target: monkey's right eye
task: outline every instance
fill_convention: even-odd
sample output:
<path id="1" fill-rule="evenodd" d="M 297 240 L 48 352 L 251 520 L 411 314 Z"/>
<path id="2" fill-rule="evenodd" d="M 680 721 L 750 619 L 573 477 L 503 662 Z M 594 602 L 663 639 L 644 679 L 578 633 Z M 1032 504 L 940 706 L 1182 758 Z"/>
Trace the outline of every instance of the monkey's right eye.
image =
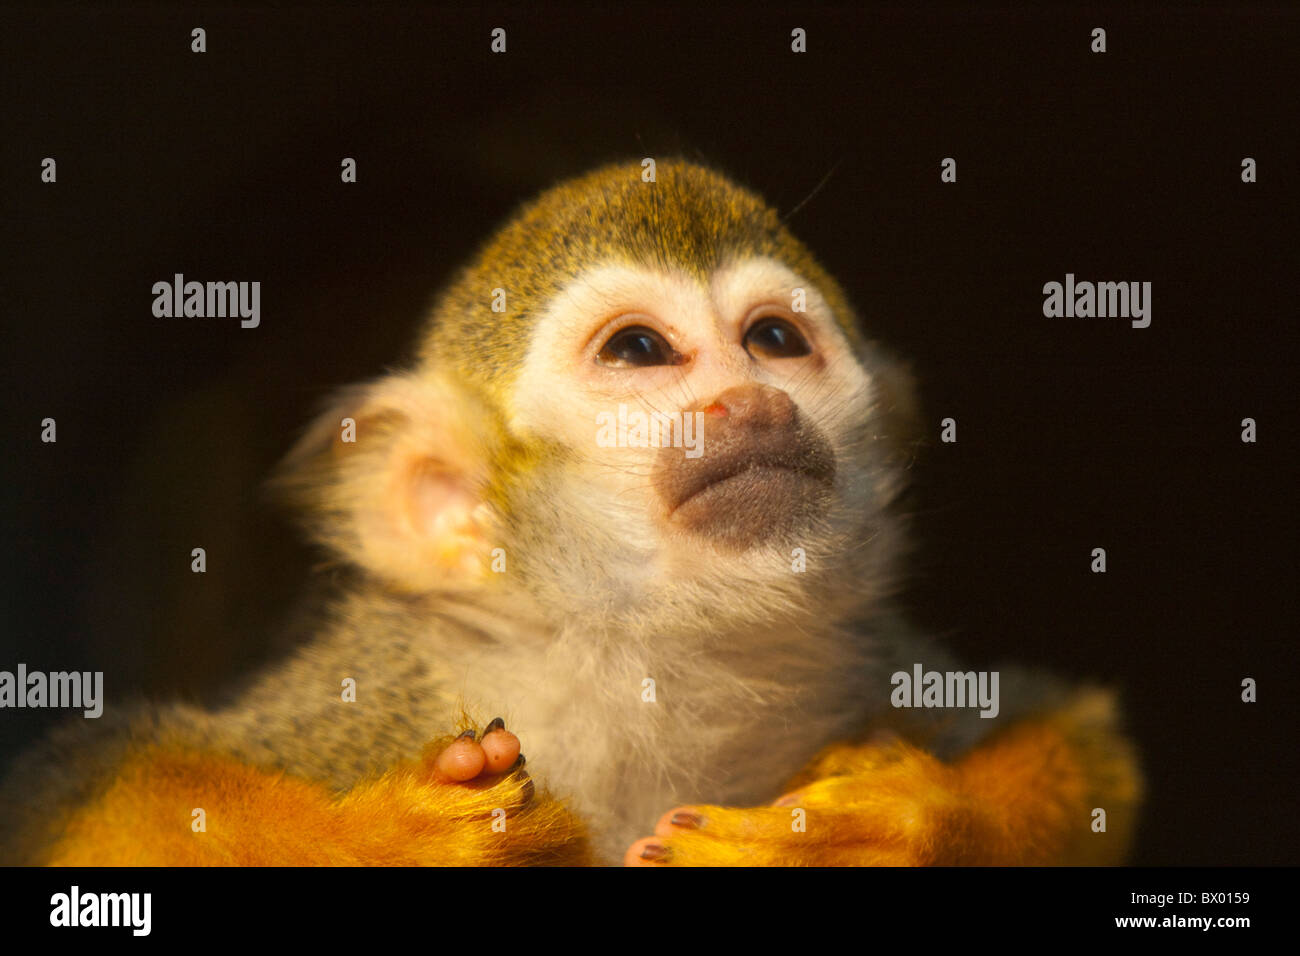
<path id="1" fill-rule="evenodd" d="M 644 326 L 631 326 L 617 331 L 605 344 L 595 358 L 598 364 L 610 367 L 645 367 L 680 364 L 686 359 L 668 344 L 660 334 Z"/>

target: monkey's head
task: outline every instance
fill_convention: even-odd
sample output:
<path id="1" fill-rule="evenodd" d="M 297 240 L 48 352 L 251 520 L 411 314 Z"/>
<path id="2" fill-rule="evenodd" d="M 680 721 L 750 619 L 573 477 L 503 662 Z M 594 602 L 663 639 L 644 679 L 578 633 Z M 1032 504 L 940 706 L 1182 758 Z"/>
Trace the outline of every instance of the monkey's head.
<path id="1" fill-rule="evenodd" d="M 305 498 L 316 538 L 389 589 L 410 594 L 464 592 L 525 596 L 547 615 L 638 628 L 686 628 L 700 620 L 746 626 L 784 614 L 843 613 L 845 603 L 876 601 L 888 584 L 898 545 L 896 521 L 889 508 L 908 456 L 912 399 L 907 375 L 863 335 L 841 289 L 761 199 L 706 167 L 664 160 L 647 182 L 639 162 L 607 166 L 543 193 L 494 235 L 439 299 L 410 370 L 347 391 L 289 457 L 285 480 Z"/>

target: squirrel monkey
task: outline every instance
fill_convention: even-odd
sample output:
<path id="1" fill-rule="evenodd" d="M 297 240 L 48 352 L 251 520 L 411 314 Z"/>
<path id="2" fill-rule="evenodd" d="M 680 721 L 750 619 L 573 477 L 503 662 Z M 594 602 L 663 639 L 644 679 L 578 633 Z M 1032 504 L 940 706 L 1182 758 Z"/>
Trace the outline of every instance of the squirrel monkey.
<path id="1" fill-rule="evenodd" d="M 1123 860 L 1140 798 L 1140 776 L 1109 691 L 1067 688 L 1044 676 L 1002 669 L 996 716 L 967 707 L 900 707 L 896 676 L 956 669 L 890 608 L 904 528 L 893 508 L 915 438 L 915 410 L 908 373 L 864 334 L 841 289 L 760 198 L 700 164 L 665 160 L 646 178 L 639 163 L 613 164 L 552 188 L 509 220 L 442 294 L 407 368 L 343 392 L 289 454 L 276 481 L 334 565 L 300 625 L 306 638 L 290 656 L 252 676 L 213 707 L 143 705 L 62 726 L 14 764 L 0 799 L 0 860 L 44 864 L 528 864 L 743 865 L 1097 863 Z M 505 714 L 480 729 L 467 714 Z"/>

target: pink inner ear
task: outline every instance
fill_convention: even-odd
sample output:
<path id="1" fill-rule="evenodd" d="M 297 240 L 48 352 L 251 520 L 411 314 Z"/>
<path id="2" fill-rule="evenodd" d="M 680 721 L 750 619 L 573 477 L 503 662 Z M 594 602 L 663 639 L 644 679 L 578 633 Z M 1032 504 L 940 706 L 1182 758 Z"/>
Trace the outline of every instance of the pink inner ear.
<path id="1" fill-rule="evenodd" d="M 461 476 L 433 461 L 427 461 L 412 467 L 407 490 L 412 528 L 417 534 L 436 536 L 440 534 L 453 533 L 467 522 L 477 503 L 477 498 Z"/>

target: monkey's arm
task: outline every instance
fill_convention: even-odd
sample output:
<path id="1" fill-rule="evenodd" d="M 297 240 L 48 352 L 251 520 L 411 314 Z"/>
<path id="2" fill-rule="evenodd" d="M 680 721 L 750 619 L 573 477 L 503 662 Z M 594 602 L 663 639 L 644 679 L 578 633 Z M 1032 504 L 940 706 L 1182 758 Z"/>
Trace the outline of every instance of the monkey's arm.
<path id="1" fill-rule="evenodd" d="M 55 865 L 574 865 L 588 862 L 586 839 L 579 820 L 556 800 L 537 792 L 522 770 L 467 784 L 440 783 L 431 776 L 432 760 L 441 748 L 433 744 L 423 759 L 403 764 L 337 798 L 321 785 L 282 774 L 268 773 L 226 757 L 175 747 L 152 745 L 131 751 L 98 797 L 72 811 L 42 858 L 31 862 Z M 202 809 L 205 831 L 195 832 L 195 809 Z"/>
<path id="2" fill-rule="evenodd" d="M 1117 729 L 1113 698 L 1102 691 L 1080 691 L 1055 710 L 1013 724 L 951 765 L 901 741 L 829 747 L 791 782 L 792 791 L 768 808 L 683 807 L 664 815 L 653 837 L 636 842 L 626 855 L 629 863 L 689 865 L 991 865 L 1113 864 L 1123 862 L 1142 789 L 1134 750 Z M 1105 810 L 1106 831 L 1094 832 L 1094 809 Z"/>

